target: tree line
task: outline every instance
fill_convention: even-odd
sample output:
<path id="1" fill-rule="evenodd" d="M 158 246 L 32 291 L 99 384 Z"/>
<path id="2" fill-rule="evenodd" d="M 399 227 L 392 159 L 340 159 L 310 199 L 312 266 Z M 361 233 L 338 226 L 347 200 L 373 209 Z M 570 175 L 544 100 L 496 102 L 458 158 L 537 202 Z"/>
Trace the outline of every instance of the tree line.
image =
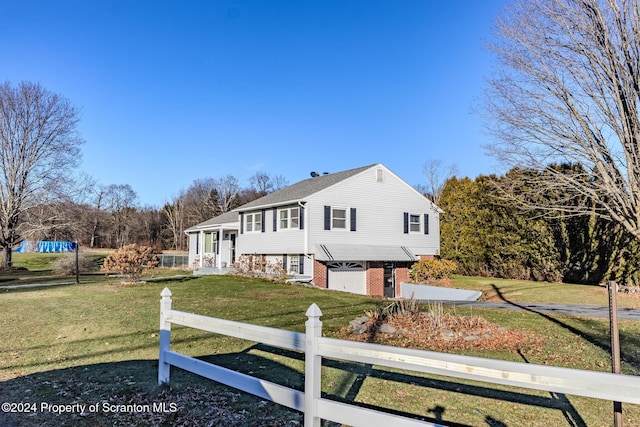
<path id="1" fill-rule="evenodd" d="M 622 284 L 638 283 L 640 262 L 640 241 L 619 223 L 599 215 L 597 204 L 586 195 L 577 195 L 570 191 L 563 192 L 559 186 L 554 192 L 541 188 L 536 192 L 534 187 L 542 174 L 581 174 L 589 179 L 580 165 L 556 164 L 541 171 L 514 168 L 504 175 L 481 175 L 474 179 L 452 177 L 446 180 L 439 197 L 439 206 L 445 211 L 441 216 L 441 254 L 443 258 L 457 261 L 460 274 L 546 281 L 594 284 L 613 279 Z M 574 206 L 591 206 L 591 214 L 576 215 L 573 211 Z M 514 204 L 512 194 L 526 195 L 529 203 Z M 554 205 L 554 210 L 535 208 Z M 505 192 L 505 188 L 509 188 L 509 196 Z"/>
<path id="2" fill-rule="evenodd" d="M 150 246 L 157 250 L 173 249 L 187 250 L 187 240 L 184 232 L 187 228 L 226 212 L 287 185 L 286 179 L 279 175 L 270 175 L 264 172 L 258 172 L 249 179 L 249 186 L 242 188 L 237 177 L 230 175 L 216 178 L 210 177 L 198 179 L 160 208 L 138 205 L 136 193 L 129 184 L 93 185 L 84 186 L 83 200 L 68 200 L 57 203 L 37 204 L 28 208 L 21 214 L 20 233 L 22 238 L 33 240 L 66 240 L 77 241 L 81 246 L 95 248 L 118 248 L 134 243 Z"/>

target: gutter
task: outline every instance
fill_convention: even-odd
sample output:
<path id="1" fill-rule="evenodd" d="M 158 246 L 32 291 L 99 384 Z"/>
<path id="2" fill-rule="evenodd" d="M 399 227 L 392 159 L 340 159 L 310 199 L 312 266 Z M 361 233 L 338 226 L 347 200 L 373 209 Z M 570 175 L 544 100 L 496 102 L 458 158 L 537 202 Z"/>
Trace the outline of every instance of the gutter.
<path id="1" fill-rule="evenodd" d="M 287 205 L 296 204 L 300 205 L 300 203 L 303 203 L 303 200 L 297 199 L 292 199 L 294 200 L 289 200 L 261 205 L 251 206 L 248 207 L 242 206 L 232 210 L 232 212 L 246 212 L 256 210 L 269 208 Z"/>

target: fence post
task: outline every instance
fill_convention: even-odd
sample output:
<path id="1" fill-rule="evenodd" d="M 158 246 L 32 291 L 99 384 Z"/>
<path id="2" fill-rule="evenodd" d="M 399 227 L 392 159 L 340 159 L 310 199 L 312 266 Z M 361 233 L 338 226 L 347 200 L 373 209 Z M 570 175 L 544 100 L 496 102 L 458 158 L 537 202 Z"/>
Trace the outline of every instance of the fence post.
<path id="1" fill-rule="evenodd" d="M 321 418 L 317 415 L 317 401 L 321 396 L 321 367 L 322 363 L 321 356 L 317 355 L 317 338 L 322 337 L 322 323 L 319 319 L 322 313 L 319 307 L 314 303 L 308 309 L 306 313 L 308 319 L 305 323 L 306 328 L 305 341 L 305 387 L 304 416 L 304 427 L 320 427 Z"/>
<path id="2" fill-rule="evenodd" d="M 160 311 L 159 352 L 158 380 L 158 384 L 168 383 L 170 376 L 170 365 L 166 361 L 166 354 L 170 349 L 170 343 L 171 323 L 167 321 L 168 313 L 171 309 L 172 301 L 171 297 L 172 293 L 168 288 L 164 288 L 161 294 Z"/>
<path id="3" fill-rule="evenodd" d="M 611 355 L 612 365 L 612 373 L 619 374 L 621 373 L 621 364 L 620 345 L 617 310 L 617 296 L 618 286 L 615 281 L 608 281 L 607 285 L 609 300 L 610 324 Z M 623 423 L 622 410 L 622 403 L 614 401 L 613 403 L 614 413 L 614 427 L 622 427 Z"/>

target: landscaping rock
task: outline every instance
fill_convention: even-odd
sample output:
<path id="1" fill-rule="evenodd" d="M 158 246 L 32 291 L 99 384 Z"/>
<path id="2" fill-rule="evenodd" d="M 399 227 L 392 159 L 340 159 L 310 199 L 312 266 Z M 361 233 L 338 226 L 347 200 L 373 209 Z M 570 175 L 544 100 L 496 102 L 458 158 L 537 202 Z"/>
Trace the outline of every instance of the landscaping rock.
<path id="1" fill-rule="evenodd" d="M 357 335 L 360 334 L 367 332 L 368 328 L 367 323 L 369 319 L 369 317 L 365 316 L 354 319 L 349 324 L 349 325 L 353 333 Z"/>
<path id="2" fill-rule="evenodd" d="M 381 324 L 378 330 L 381 333 L 387 334 L 391 334 L 393 335 L 397 334 L 397 329 L 393 326 L 387 323 Z"/>
<path id="3" fill-rule="evenodd" d="M 366 323 L 369 319 L 367 316 L 362 316 L 364 317 L 359 317 L 349 322 L 349 325 L 352 329 L 357 327 L 361 325 Z"/>
<path id="4" fill-rule="evenodd" d="M 362 334 L 368 331 L 368 326 L 365 324 L 361 324 L 355 327 L 352 327 L 352 333 L 357 335 Z"/>
<path id="5" fill-rule="evenodd" d="M 445 340 L 452 340 L 456 338 L 458 336 L 457 335 L 453 330 L 447 329 L 445 329 L 440 332 L 440 337 Z"/>

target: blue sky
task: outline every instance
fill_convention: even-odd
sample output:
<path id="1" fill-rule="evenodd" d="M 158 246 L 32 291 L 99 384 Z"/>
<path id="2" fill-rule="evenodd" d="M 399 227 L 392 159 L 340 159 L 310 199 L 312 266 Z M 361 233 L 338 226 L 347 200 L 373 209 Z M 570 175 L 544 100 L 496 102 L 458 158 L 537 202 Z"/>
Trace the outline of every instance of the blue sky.
<path id="1" fill-rule="evenodd" d="M 138 194 L 140 204 L 159 207 L 199 178 L 236 175 L 243 187 L 257 170 L 286 177 L 291 184 L 309 176 L 309 171 L 332 172 L 382 162 L 411 185 L 424 183 L 423 166 L 428 159 L 457 165 L 458 175 L 472 177 L 497 171 L 482 147 L 487 142 L 480 117 L 471 113 L 472 105 L 482 98 L 483 80 L 490 72 L 492 60 L 481 44 L 490 37 L 495 16 L 503 9 L 505 0 L 431 1 L 427 0 L 349 1 L 315 0 L 244 1 L 84 0 L 4 0 L 0 9 L 0 81 L 34 81 L 66 97 L 81 110 L 80 130 L 85 141 L 81 169 L 101 184 L 129 184 Z"/>

